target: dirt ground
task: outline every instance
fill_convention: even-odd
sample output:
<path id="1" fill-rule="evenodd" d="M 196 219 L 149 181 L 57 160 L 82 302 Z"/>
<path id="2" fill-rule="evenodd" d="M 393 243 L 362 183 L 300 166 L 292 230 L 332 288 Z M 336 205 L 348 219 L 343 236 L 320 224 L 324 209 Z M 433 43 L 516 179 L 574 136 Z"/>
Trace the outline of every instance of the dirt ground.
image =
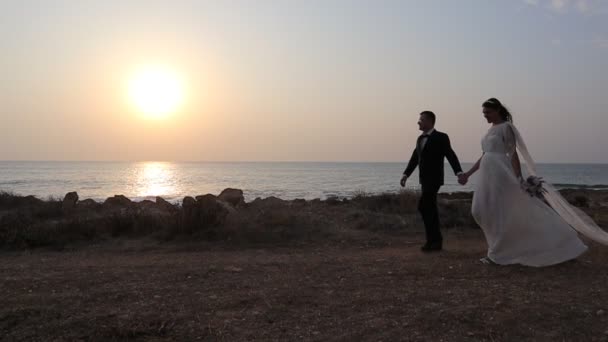
<path id="1" fill-rule="evenodd" d="M 135 241 L 119 246 L 100 246 L 59 252 L 41 251 L 0 253 L 0 340 L 8 341 L 298 341 L 608 341 L 608 248 L 595 245 L 580 259 L 557 266 L 539 269 L 516 266 L 494 266 L 481 264 L 478 259 L 484 255 L 485 244 L 480 230 L 450 231 L 446 237 L 446 251 L 426 255 L 418 251 L 422 235 L 413 233 L 378 244 L 312 244 L 294 247 L 238 248 L 229 246 L 186 244 L 151 246 Z"/>

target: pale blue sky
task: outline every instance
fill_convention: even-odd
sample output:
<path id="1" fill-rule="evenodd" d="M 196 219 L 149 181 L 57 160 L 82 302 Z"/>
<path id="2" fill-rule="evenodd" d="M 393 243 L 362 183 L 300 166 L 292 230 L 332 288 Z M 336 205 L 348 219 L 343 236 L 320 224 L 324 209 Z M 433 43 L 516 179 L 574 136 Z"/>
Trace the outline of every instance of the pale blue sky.
<path id="1" fill-rule="evenodd" d="M 0 1 L 0 120 L 0 160 L 303 160 L 326 161 L 402 161 L 408 158 L 417 137 L 416 122 L 419 111 L 430 109 L 438 114 L 437 128 L 448 133 L 461 160 L 472 161 L 480 154 L 479 142 L 487 127 L 479 107 L 487 97 L 497 97 L 510 107 L 535 159 L 545 162 L 608 162 L 608 8 L 608 1 L 594 0 L 320 1 L 16 1 Z M 165 121 L 143 120 L 125 101 L 124 85 L 131 71 L 143 62 L 170 65 L 186 79 L 187 99 L 184 107 Z"/>

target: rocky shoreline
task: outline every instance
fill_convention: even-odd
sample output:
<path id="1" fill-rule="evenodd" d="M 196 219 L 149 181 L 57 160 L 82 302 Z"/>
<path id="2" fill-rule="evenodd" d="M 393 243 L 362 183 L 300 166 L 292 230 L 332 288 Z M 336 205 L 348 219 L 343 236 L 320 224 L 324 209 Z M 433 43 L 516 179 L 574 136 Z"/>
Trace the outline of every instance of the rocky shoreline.
<path id="1" fill-rule="evenodd" d="M 41 247 L 53 247 L 62 248 L 73 244 L 94 242 L 123 237 L 151 237 L 160 241 L 174 240 L 183 237 L 215 241 L 237 241 L 245 243 L 299 243 L 320 239 L 340 241 L 389 235 L 394 235 L 423 230 L 417 210 L 418 195 L 414 192 L 406 191 L 396 194 L 365 195 L 361 194 L 352 198 L 334 198 L 310 200 L 297 199 L 288 201 L 273 197 L 246 202 L 242 190 L 229 188 L 216 195 L 209 194 L 193 197 L 185 197 L 180 204 L 173 204 L 158 196 L 155 201 L 147 200 L 136 202 L 122 195 L 117 195 L 100 202 L 89 199 L 80 200 L 76 192 L 68 192 L 62 200 L 41 200 L 33 196 L 19 196 L 0 192 L 0 244 L 2 248 L 17 249 Z M 440 212 L 444 229 L 460 228 L 467 229 L 477 227 L 470 215 L 470 201 L 473 193 L 441 193 L 439 197 Z M 608 191 L 578 190 L 562 190 L 562 194 L 573 204 L 585 210 L 602 226 L 607 224 Z"/>

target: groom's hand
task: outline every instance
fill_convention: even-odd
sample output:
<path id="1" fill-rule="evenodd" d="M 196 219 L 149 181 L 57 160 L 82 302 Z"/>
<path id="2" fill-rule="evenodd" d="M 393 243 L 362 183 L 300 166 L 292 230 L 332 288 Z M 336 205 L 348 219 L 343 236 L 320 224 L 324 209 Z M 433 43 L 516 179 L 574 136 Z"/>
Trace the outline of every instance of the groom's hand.
<path id="1" fill-rule="evenodd" d="M 462 173 L 458 175 L 458 183 L 461 185 L 466 185 L 468 181 L 468 175 L 467 177 L 466 173 Z"/>
<path id="2" fill-rule="evenodd" d="M 401 186 L 404 187 L 405 187 L 405 186 L 408 176 L 404 174 L 401 179 L 400 182 Z"/>

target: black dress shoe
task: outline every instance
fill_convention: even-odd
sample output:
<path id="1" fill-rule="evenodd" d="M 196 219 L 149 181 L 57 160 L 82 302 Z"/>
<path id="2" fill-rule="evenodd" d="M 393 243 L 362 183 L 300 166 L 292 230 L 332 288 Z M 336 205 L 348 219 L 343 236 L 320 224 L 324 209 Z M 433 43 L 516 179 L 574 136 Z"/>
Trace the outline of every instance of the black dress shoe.
<path id="1" fill-rule="evenodd" d="M 442 242 L 434 242 L 430 243 L 426 243 L 423 247 L 422 245 L 421 249 L 424 252 L 432 252 L 441 251 L 442 249 Z"/>

